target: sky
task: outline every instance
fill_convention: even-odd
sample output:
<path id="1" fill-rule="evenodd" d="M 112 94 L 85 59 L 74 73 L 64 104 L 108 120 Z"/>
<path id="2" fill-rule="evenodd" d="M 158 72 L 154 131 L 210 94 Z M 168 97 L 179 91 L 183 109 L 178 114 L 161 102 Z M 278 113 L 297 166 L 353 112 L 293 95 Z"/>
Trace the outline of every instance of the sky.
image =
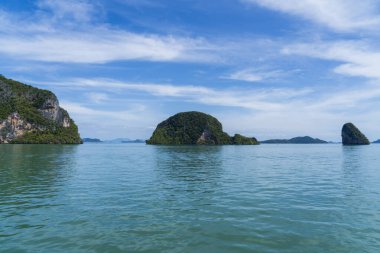
<path id="1" fill-rule="evenodd" d="M 0 4 L 0 74 L 37 87 L 53 91 L 59 99 L 61 107 L 65 108 L 78 125 L 82 137 L 109 139 L 120 137 L 148 139 L 158 123 L 176 113 L 184 111 L 201 111 L 212 115 L 220 120 L 228 134 L 240 133 L 260 139 L 287 138 L 307 135 L 331 141 L 339 141 L 341 128 L 344 123 L 353 121 L 372 141 L 380 137 L 380 0 L 375 0 L 209 0 L 2 0 Z"/>

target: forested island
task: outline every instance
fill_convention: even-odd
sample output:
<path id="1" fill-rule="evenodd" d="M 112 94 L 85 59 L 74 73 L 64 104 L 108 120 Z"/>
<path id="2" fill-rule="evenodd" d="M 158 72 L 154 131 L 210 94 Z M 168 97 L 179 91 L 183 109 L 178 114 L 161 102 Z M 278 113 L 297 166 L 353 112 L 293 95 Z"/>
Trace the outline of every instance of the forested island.
<path id="1" fill-rule="evenodd" d="M 162 145 L 258 145 L 259 143 L 255 137 L 246 137 L 237 133 L 232 137 L 223 131 L 222 124 L 213 116 L 201 112 L 191 111 L 189 112 L 185 112 L 179 113 L 158 124 L 150 139 L 146 141 L 147 144 Z"/>
<path id="2" fill-rule="evenodd" d="M 60 107 L 57 97 L 51 91 L 39 89 L 4 77 L 0 74 L 0 143 L 13 143 L 36 144 L 78 144 L 82 143 L 77 126 L 70 117 L 67 111 Z"/>

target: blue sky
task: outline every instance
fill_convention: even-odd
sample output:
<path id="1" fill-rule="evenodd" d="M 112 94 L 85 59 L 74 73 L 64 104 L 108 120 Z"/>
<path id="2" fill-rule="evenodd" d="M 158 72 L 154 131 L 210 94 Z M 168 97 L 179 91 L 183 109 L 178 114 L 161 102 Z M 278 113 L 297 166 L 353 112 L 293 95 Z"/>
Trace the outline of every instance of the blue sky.
<path id="1" fill-rule="evenodd" d="M 380 29 L 380 3 L 376 0 L 286 0 L 221 0 L 217 1 L 185 0 L 33 0 L 3 0 L 0 4 L 0 73 L 10 78 L 53 91 L 59 98 L 61 106 L 67 109 L 78 125 L 82 136 L 106 139 L 119 137 L 148 138 L 158 123 L 171 115 L 181 111 L 197 110 L 212 114 L 220 120 L 228 134 L 240 133 L 260 139 L 283 138 L 305 135 L 336 141 L 340 139 L 340 128 L 346 122 L 353 122 L 372 140 L 380 138 Z"/>

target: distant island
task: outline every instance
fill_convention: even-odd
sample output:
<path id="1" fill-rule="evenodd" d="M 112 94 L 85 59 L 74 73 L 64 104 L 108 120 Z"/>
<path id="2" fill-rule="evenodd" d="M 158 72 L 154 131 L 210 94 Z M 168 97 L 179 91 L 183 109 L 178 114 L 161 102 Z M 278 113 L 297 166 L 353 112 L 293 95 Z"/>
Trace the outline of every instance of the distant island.
<path id="1" fill-rule="evenodd" d="M 372 142 L 375 144 L 380 144 L 380 138 L 379 140 Z"/>
<path id="2" fill-rule="evenodd" d="M 222 124 L 213 116 L 201 112 L 192 111 L 188 112 L 182 112 L 170 117 L 164 121 L 158 124 L 150 139 L 146 141 L 147 144 L 162 145 L 257 145 L 260 143 L 254 138 L 250 138 L 236 133 L 233 137 L 231 137 L 223 131 Z"/>
<path id="3" fill-rule="evenodd" d="M 112 144 L 121 143 L 145 143 L 145 140 L 140 139 L 136 139 L 120 138 L 115 139 L 111 140 L 106 140 L 104 141 L 97 138 L 84 138 L 81 140 L 85 143 L 114 143 Z"/>
<path id="4" fill-rule="evenodd" d="M 122 141 L 122 143 L 145 143 L 145 140 L 137 139 L 133 140 L 125 141 Z"/>
<path id="5" fill-rule="evenodd" d="M 104 141 L 99 140 L 101 139 L 93 138 L 84 138 L 82 139 L 83 143 L 101 143 Z"/>
<path id="6" fill-rule="evenodd" d="M 57 97 L 51 91 L 39 89 L 4 77 L 0 74 L 0 143 L 13 143 L 36 144 L 78 144 L 82 143 L 77 126 L 66 111 L 60 107 Z"/>
<path id="7" fill-rule="evenodd" d="M 267 144 L 327 144 L 328 142 L 317 138 L 313 138 L 309 136 L 304 136 L 306 137 L 297 137 L 289 139 L 274 139 L 262 141 L 260 141 L 260 143 Z"/>

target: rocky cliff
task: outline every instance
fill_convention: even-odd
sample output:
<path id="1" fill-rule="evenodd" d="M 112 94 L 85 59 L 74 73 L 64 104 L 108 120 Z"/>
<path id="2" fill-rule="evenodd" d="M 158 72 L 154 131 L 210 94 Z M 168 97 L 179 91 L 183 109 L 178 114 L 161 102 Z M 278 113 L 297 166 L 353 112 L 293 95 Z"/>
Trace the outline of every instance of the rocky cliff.
<path id="1" fill-rule="evenodd" d="M 342 131 L 342 144 L 345 145 L 369 145 L 370 143 L 366 136 L 353 124 L 351 123 L 347 123 L 343 126 Z"/>
<path id="2" fill-rule="evenodd" d="M 217 119 L 210 115 L 204 113 L 192 111 L 193 112 L 185 112 L 179 113 L 158 124 L 150 139 L 145 142 L 148 144 L 179 145 L 193 145 L 198 144 L 215 145 L 250 145 L 259 144 L 255 138 L 250 138 L 239 135 L 235 135 L 234 137 L 230 137 L 227 133 L 223 132 L 222 125 Z"/>
<path id="3" fill-rule="evenodd" d="M 66 144 L 76 144 L 82 142 L 78 132 L 78 128 L 65 110 L 60 107 L 57 97 L 50 91 L 38 89 L 4 77 L 0 75 L 0 143 L 43 143 Z"/>

